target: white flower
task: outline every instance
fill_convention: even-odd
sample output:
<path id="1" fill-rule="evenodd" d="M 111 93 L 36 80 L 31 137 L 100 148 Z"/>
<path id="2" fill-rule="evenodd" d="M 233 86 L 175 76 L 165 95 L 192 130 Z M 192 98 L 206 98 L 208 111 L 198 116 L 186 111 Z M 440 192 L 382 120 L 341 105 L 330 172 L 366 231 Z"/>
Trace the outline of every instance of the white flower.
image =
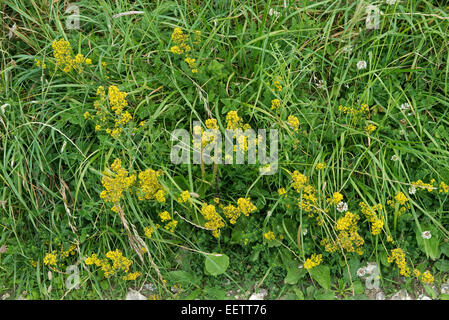
<path id="1" fill-rule="evenodd" d="M 274 10 L 271 8 L 270 7 L 269 14 L 271 16 L 276 15 L 277 17 L 280 13 L 278 11 Z"/>
<path id="2" fill-rule="evenodd" d="M 389 5 L 394 5 L 396 2 L 396 0 L 386 0 L 386 3 Z"/>
<path id="3" fill-rule="evenodd" d="M 307 228 L 304 228 L 304 229 L 302 233 L 304 237 L 308 232 Z"/>
<path id="4" fill-rule="evenodd" d="M 337 211 L 342 212 L 342 213 L 347 211 L 348 210 L 348 206 L 347 203 L 342 201 L 343 202 L 338 203 L 337 206 Z"/>
<path id="5" fill-rule="evenodd" d="M 400 110 L 403 111 L 407 110 L 411 107 L 410 106 L 408 103 L 404 103 L 400 105 Z"/>
<path id="6" fill-rule="evenodd" d="M 363 266 L 361 269 L 360 267 L 357 271 L 357 276 L 361 277 L 365 276 L 366 272 L 366 270 Z"/>
<path id="7" fill-rule="evenodd" d="M 396 161 L 400 159 L 399 156 L 395 155 L 394 154 L 391 158 L 391 161 Z"/>
<path id="8" fill-rule="evenodd" d="M 316 85 L 318 89 L 324 89 L 324 81 L 322 80 L 318 80 L 320 81 L 316 82 Z"/>
<path id="9" fill-rule="evenodd" d="M 364 69 L 368 66 L 367 65 L 366 61 L 362 60 L 363 61 L 359 61 L 357 64 L 357 68 L 360 70 Z"/>
<path id="10" fill-rule="evenodd" d="M 422 238 L 425 239 L 430 239 L 432 236 L 430 231 L 425 231 L 423 232 L 422 233 Z"/>
<path id="11" fill-rule="evenodd" d="M 408 191 L 410 195 L 412 195 L 416 193 L 416 187 L 413 185 L 409 187 Z"/>

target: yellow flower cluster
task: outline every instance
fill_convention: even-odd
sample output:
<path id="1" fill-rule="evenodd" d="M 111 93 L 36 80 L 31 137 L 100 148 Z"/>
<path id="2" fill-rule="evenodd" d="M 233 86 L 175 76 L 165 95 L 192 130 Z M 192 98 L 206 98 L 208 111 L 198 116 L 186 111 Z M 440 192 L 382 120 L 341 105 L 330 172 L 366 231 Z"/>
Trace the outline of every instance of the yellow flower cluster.
<path id="1" fill-rule="evenodd" d="M 230 205 L 223 207 L 223 212 L 225 216 L 229 219 L 231 224 L 235 224 L 237 220 L 241 215 L 242 214 L 246 216 L 249 216 L 249 214 L 257 210 L 257 207 L 251 202 L 250 198 L 239 198 L 237 201 L 237 207 Z"/>
<path id="2" fill-rule="evenodd" d="M 369 205 L 363 202 L 360 202 L 359 205 L 361 209 L 361 212 L 365 215 L 367 219 L 371 224 L 371 234 L 376 235 L 380 234 L 384 224 L 384 220 L 383 217 L 380 212 L 382 210 L 382 206 L 381 204 L 377 204 L 373 206 L 369 206 Z M 379 216 L 378 216 L 376 212 L 378 212 Z"/>
<path id="3" fill-rule="evenodd" d="M 250 142 L 256 145 L 261 141 L 262 136 L 254 137 L 255 140 L 249 141 L 248 140 L 248 136 L 243 133 L 252 127 L 247 123 L 243 125 L 243 119 L 239 116 L 237 111 L 229 111 L 226 116 L 226 124 L 227 122 L 226 129 L 229 130 L 234 130 L 232 139 L 236 138 L 237 144 L 234 148 L 234 153 L 237 149 L 237 147 L 242 150 L 247 151 L 248 149 L 248 142 Z M 226 157 L 230 157 L 231 155 L 226 154 Z"/>
<path id="4" fill-rule="evenodd" d="M 312 185 L 308 184 L 308 178 L 304 175 L 295 170 L 291 176 L 292 180 L 291 187 L 299 193 L 302 193 L 301 197 L 298 198 L 298 206 L 307 213 L 310 218 L 314 217 L 314 213 L 318 212 L 318 199 L 316 193 L 316 189 Z M 322 223 L 321 217 L 316 217 L 317 224 L 320 226 Z"/>
<path id="5" fill-rule="evenodd" d="M 131 281 L 136 279 L 138 277 L 142 275 L 140 272 L 132 272 L 134 273 L 129 273 L 121 278 L 124 280 L 128 280 Z"/>
<path id="6" fill-rule="evenodd" d="M 410 275 L 410 270 L 406 262 L 405 255 L 402 249 L 401 248 L 398 248 L 391 250 L 391 256 L 387 256 L 387 261 L 390 263 L 395 262 L 399 269 L 402 276 L 409 277 Z"/>
<path id="7" fill-rule="evenodd" d="M 278 191 L 279 196 L 282 196 L 286 194 L 287 192 L 285 188 L 279 188 Z"/>
<path id="8" fill-rule="evenodd" d="M 449 191 L 449 185 L 445 184 L 446 183 L 442 181 L 439 186 L 439 193 L 448 193 Z"/>
<path id="9" fill-rule="evenodd" d="M 155 230 L 154 229 L 152 226 L 148 226 L 144 228 L 144 232 L 146 237 L 151 238 L 152 238 L 152 234 L 153 234 Z M 155 226 L 157 230 L 159 228 L 159 224 L 157 224 Z"/>
<path id="10" fill-rule="evenodd" d="M 361 115 L 365 114 L 369 112 L 369 107 L 367 104 L 363 104 L 359 107 L 348 107 L 340 105 L 337 109 L 345 114 L 349 114 L 353 116 Z"/>
<path id="11" fill-rule="evenodd" d="M 187 190 L 183 191 L 180 195 L 180 197 L 178 197 L 177 201 L 180 203 L 185 203 L 189 201 L 190 199 L 190 192 Z"/>
<path id="12" fill-rule="evenodd" d="M 181 55 L 181 54 L 189 52 L 191 48 L 187 43 L 189 36 L 183 33 L 182 29 L 178 27 L 176 28 L 175 28 L 171 36 L 171 39 L 175 46 L 172 46 L 170 50 L 171 50 L 172 53 Z"/>
<path id="13" fill-rule="evenodd" d="M 61 243 L 61 248 L 60 255 L 62 258 L 66 258 L 70 255 L 74 255 L 75 253 L 76 246 L 73 244 L 71 244 L 67 251 L 65 251 Z"/>
<path id="14" fill-rule="evenodd" d="M 338 192 L 334 192 L 332 198 L 328 198 L 327 201 L 329 203 L 336 204 L 340 203 L 343 199 L 343 195 L 342 194 Z"/>
<path id="15" fill-rule="evenodd" d="M 46 69 L 46 64 L 41 61 L 42 60 L 37 59 L 33 60 L 35 61 L 35 64 L 37 67 L 41 67 L 42 69 Z"/>
<path id="16" fill-rule="evenodd" d="M 237 111 L 229 111 L 226 116 L 227 125 L 227 129 L 230 130 L 234 130 L 240 127 L 242 119 L 239 117 Z"/>
<path id="17" fill-rule="evenodd" d="M 372 124 L 368 124 L 365 128 L 365 130 L 368 134 L 374 132 L 377 128 L 376 126 Z"/>
<path id="18" fill-rule="evenodd" d="M 429 182 L 431 183 L 426 183 L 421 180 L 417 180 L 416 182 L 412 182 L 412 186 L 416 187 L 418 189 L 424 189 L 430 192 L 437 188 L 432 185 L 435 183 L 435 179 L 433 179 Z"/>
<path id="19" fill-rule="evenodd" d="M 100 193 L 100 197 L 107 202 L 112 202 L 113 204 L 112 210 L 118 212 L 120 200 L 124 191 L 128 190 L 136 181 L 136 174 L 129 175 L 128 171 L 122 167 L 122 163 L 120 159 L 115 159 L 111 167 L 112 174 L 106 170 L 103 173 L 102 184 L 105 189 Z M 139 173 L 138 176 L 139 183 L 137 189 L 137 193 L 139 200 L 152 200 L 154 199 L 160 203 L 166 202 L 165 196 L 165 192 L 162 186 L 158 181 L 158 177 L 162 175 L 162 172 L 148 169 Z"/>
<path id="20" fill-rule="evenodd" d="M 56 256 L 55 252 L 51 252 L 53 253 L 47 253 L 43 260 L 44 264 L 50 266 L 56 266 L 57 260 L 57 254 Z"/>
<path id="21" fill-rule="evenodd" d="M 181 28 L 177 27 L 174 30 L 171 36 L 171 40 L 175 45 L 170 48 L 170 51 L 174 54 L 180 55 L 185 54 L 185 58 L 184 60 L 189 66 L 193 74 L 194 73 L 198 73 L 198 69 L 197 65 L 196 60 L 188 55 L 192 48 L 188 43 L 189 41 L 189 35 L 185 34 L 184 33 Z M 201 31 L 195 31 L 194 35 L 193 40 L 190 44 L 198 45 L 201 41 Z"/>
<path id="22" fill-rule="evenodd" d="M 421 281 L 426 284 L 433 284 L 434 280 L 434 276 L 427 270 L 422 274 L 421 279 Z"/>
<path id="23" fill-rule="evenodd" d="M 315 255 L 317 254 L 312 254 L 310 258 L 307 258 L 304 264 L 304 268 L 308 270 L 312 269 L 312 268 L 317 266 L 321 264 L 322 260 L 322 256 L 321 254 Z"/>
<path id="24" fill-rule="evenodd" d="M 192 73 L 197 73 L 198 71 L 196 64 L 196 59 L 190 58 L 191 57 L 187 57 L 183 60 L 187 63 L 191 69 Z"/>
<path id="25" fill-rule="evenodd" d="M 316 168 L 317 170 L 321 170 L 326 168 L 326 163 L 320 162 L 322 163 L 317 163 Z"/>
<path id="26" fill-rule="evenodd" d="M 105 89 L 102 85 L 97 88 L 97 96 L 99 97 L 94 103 L 97 119 L 95 130 L 99 131 L 103 130 L 113 138 L 118 138 L 123 131 L 123 127 L 133 119 L 131 114 L 127 111 L 123 111 L 128 105 L 126 98 L 128 94 L 119 90 L 117 86 L 112 85 L 108 89 L 108 94 L 106 95 Z M 89 113 L 85 114 L 85 118 L 90 119 L 94 119 Z M 111 113 L 109 107 L 112 111 Z"/>
<path id="27" fill-rule="evenodd" d="M 295 170 L 291 176 L 291 177 L 293 181 L 291 185 L 293 189 L 295 189 L 298 193 L 302 191 L 303 189 L 307 184 L 308 178 L 303 174 L 302 174 Z"/>
<path id="28" fill-rule="evenodd" d="M 281 92 L 283 88 L 282 83 L 281 85 L 282 78 L 281 76 L 277 76 L 274 81 L 273 84 L 275 88 L 278 92 Z"/>
<path id="29" fill-rule="evenodd" d="M 163 227 L 167 230 L 173 233 L 178 223 L 178 221 L 173 219 L 172 218 L 169 213 L 168 211 L 164 211 L 158 214 L 162 222 L 170 221 Z M 151 233 L 149 237 L 150 239 L 151 235 Z"/>
<path id="30" fill-rule="evenodd" d="M 205 130 L 200 126 L 198 125 L 193 127 L 193 129 L 194 135 L 201 138 L 199 142 L 198 140 L 200 139 L 194 139 L 193 145 L 194 144 L 194 149 L 200 150 L 204 149 L 206 146 L 214 142 L 216 138 L 218 131 L 217 119 L 207 119 L 206 122 L 206 127 L 211 130 Z"/>
<path id="31" fill-rule="evenodd" d="M 165 196 L 165 192 L 161 184 L 159 183 L 158 178 L 162 175 L 162 171 L 156 171 L 150 168 L 138 174 L 139 182 L 139 194 L 138 196 L 139 200 L 151 200 L 156 199 L 160 203 L 166 202 Z"/>
<path id="32" fill-rule="evenodd" d="M 168 211 L 164 211 L 160 213 L 159 212 L 159 216 L 162 222 L 168 221 L 171 220 L 171 217 Z"/>
<path id="33" fill-rule="evenodd" d="M 75 56 L 75 58 L 72 58 L 72 49 L 70 43 L 63 39 L 55 40 L 52 44 L 53 51 L 53 55 L 56 60 L 56 65 L 62 68 L 63 72 L 69 72 L 76 68 L 80 73 L 83 69 L 83 65 L 88 65 L 92 64 L 91 59 L 85 58 L 83 54 L 80 53 Z"/>
<path id="34" fill-rule="evenodd" d="M 403 192 L 398 192 L 394 198 L 395 201 L 391 200 L 388 200 L 387 203 L 389 206 L 396 210 L 397 207 L 398 209 L 398 214 L 399 216 L 403 213 L 408 209 L 410 209 L 410 205 L 408 202 L 409 199 L 406 196 Z"/>
<path id="35" fill-rule="evenodd" d="M 121 166 L 122 164 L 120 159 L 115 159 L 111 166 L 111 170 L 116 174 L 112 174 L 106 170 L 103 173 L 102 184 L 105 189 L 100 193 L 100 197 L 107 202 L 112 202 L 113 204 L 112 210 L 117 212 L 119 203 L 122 196 L 123 192 L 129 189 L 136 179 L 135 175 L 128 176 L 128 171 Z"/>
<path id="36" fill-rule="evenodd" d="M 281 101 L 278 99 L 273 99 L 271 102 L 271 108 L 272 110 L 277 109 L 279 109 L 281 105 Z"/>
<path id="37" fill-rule="evenodd" d="M 348 252 L 355 252 L 360 255 L 363 254 L 362 246 L 364 245 L 364 239 L 359 235 L 357 223 L 359 219 L 359 216 L 348 211 L 347 210 L 344 217 L 339 218 L 336 223 L 335 228 L 340 233 L 336 236 L 338 237 L 336 245 L 342 248 Z M 323 241 L 324 246 L 328 244 L 332 247 L 332 244 Z"/>
<path id="38" fill-rule="evenodd" d="M 219 229 L 225 226 L 224 222 L 220 215 L 218 214 L 214 205 L 212 205 L 204 204 L 201 209 L 202 214 L 206 220 L 205 227 L 212 230 L 212 233 L 214 237 L 218 238 L 219 234 Z"/>
<path id="39" fill-rule="evenodd" d="M 297 117 L 293 115 L 289 115 L 287 121 L 288 123 L 292 128 L 295 132 L 297 132 L 299 131 L 299 127 L 300 123 Z"/>
<path id="40" fill-rule="evenodd" d="M 339 111 L 350 116 L 353 123 L 356 124 L 364 118 L 368 117 L 369 110 L 369 106 L 367 104 L 363 104 L 359 107 L 353 107 L 341 106 L 341 104 L 338 108 Z M 376 126 L 368 124 L 365 128 L 365 130 L 369 133 L 370 133 L 376 130 L 378 128 Z"/>
<path id="41" fill-rule="evenodd" d="M 276 239 L 276 238 L 273 232 L 271 231 L 267 231 L 269 232 L 264 233 L 265 240 L 266 239 L 270 241 L 272 241 Z"/>
<path id="42" fill-rule="evenodd" d="M 84 261 L 86 265 L 95 265 L 100 268 L 104 273 L 104 277 L 108 278 L 117 273 L 121 271 L 128 273 L 131 265 L 132 261 L 124 256 L 120 250 L 116 249 L 115 251 L 110 251 L 106 253 L 106 259 L 100 259 L 97 254 L 93 253 L 90 257 L 87 257 Z M 141 275 L 138 271 L 134 273 L 131 273 L 124 276 L 123 279 L 128 280 L 134 280 Z M 108 259 L 112 261 L 110 263 Z"/>

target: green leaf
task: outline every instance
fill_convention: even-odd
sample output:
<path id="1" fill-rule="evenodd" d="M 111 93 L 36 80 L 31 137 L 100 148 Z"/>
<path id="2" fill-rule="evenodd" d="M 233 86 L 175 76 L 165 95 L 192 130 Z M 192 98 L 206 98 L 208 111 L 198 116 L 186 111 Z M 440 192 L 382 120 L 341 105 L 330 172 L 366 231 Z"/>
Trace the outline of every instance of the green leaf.
<path id="1" fill-rule="evenodd" d="M 293 268 L 289 268 L 287 272 L 287 275 L 284 280 L 285 283 L 288 284 L 294 285 L 295 284 L 304 276 L 304 272 L 300 272 L 303 271 L 297 267 L 291 267 Z"/>
<path id="2" fill-rule="evenodd" d="M 296 287 L 292 289 L 295 291 L 297 299 L 300 300 L 304 300 L 304 295 L 302 291 L 298 288 L 296 288 Z"/>
<path id="3" fill-rule="evenodd" d="M 444 243 L 440 248 L 442 253 L 447 257 L 449 258 L 449 243 Z"/>
<path id="4" fill-rule="evenodd" d="M 329 266 L 325 265 L 320 265 L 310 269 L 310 271 L 311 277 L 321 285 L 324 289 L 329 290 L 330 290 L 331 287 L 330 270 Z"/>
<path id="5" fill-rule="evenodd" d="M 168 278 L 174 282 L 181 283 L 179 284 L 185 285 L 194 284 L 198 284 L 199 280 L 200 279 L 196 278 L 194 274 L 181 270 L 175 270 L 177 271 L 172 271 L 168 273 Z"/>
<path id="6" fill-rule="evenodd" d="M 211 275 L 216 276 L 224 273 L 228 267 L 229 265 L 229 258 L 227 255 L 223 254 L 218 254 L 214 253 L 206 256 L 205 264 L 205 268 L 207 272 Z"/>
<path id="7" fill-rule="evenodd" d="M 449 261 L 447 260 L 440 260 L 435 263 L 435 267 L 440 271 L 445 272 L 449 272 Z"/>
<path id="8" fill-rule="evenodd" d="M 354 290 L 355 294 L 363 294 L 364 292 L 364 288 L 361 282 L 361 281 L 358 280 L 353 282 Z"/>

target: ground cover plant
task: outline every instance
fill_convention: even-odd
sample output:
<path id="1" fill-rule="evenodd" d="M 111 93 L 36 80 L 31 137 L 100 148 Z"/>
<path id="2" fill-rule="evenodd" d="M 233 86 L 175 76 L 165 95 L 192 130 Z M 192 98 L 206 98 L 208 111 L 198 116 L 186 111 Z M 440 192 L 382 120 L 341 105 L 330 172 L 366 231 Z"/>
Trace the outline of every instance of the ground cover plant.
<path id="1" fill-rule="evenodd" d="M 390 296 L 403 289 L 415 299 L 423 294 L 433 299 L 448 299 L 449 131 L 448 127 L 449 53 L 449 4 L 444 1 L 332 1 L 211 1 L 103 1 L 1 0 L 0 62 L 0 296 L 5 299 L 123 299 L 132 288 L 150 299 L 247 299 L 256 293 L 267 299 L 370 299 Z M 251 146 L 273 150 L 272 136 L 263 139 L 258 129 L 278 134 L 276 161 L 249 161 Z M 234 147 L 219 164 L 201 156 L 217 147 L 226 130 L 233 130 Z M 199 151 L 200 161 L 173 162 L 173 151 Z M 175 130 L 188 133 L 187 148 L 176 149 Z M 243 149 L 246 162 L 240 165 L 232 159 Z"/>

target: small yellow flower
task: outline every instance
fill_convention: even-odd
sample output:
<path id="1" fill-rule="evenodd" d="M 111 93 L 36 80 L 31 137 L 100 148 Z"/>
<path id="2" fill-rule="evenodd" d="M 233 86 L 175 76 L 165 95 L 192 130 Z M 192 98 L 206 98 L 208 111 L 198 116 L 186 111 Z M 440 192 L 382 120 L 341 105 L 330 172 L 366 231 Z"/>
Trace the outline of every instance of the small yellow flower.
<path id="1" fill-rule="evenodd" d="M 316 169 L 321 170 L 321 169 L 325 169 L 326 167 L 326 163 L 321 163 L 323 162 L 319 163 L 316 165 Z"/>
<path id="2" fill-rule="evenodd" d="M 322 256 L 321 254 L 317 255 L 316 254 L 312 254 L 310 258 L 306 259 L 305 263 L 304 264 L 304 268 L 308 270 L 312 269 L 312 268 L 321 264 L 322 260 Z"/>
<path id="3" fill-rule="evenodd" d="M 297 117 L 293 115 L 289 115 L 287 120 L 289 125 L 292 127 L 295 132 L 298 132 L 300 123 Z"/>
<path id="4" fill-rule="evenodd" d="M 370 133 L 374 132 L 377 128 L 375 125 L 371 124 L 370 124 L 365 127 L 365 131 L 368 133 Z"/>
<path id="5" fill-rule="evenodd" d="M 55 266 L 57 262 L 57 257 L 55 253 L 53 252 L 51 253 L 47 253 L 43 260 L 44 264 L 47 265 L 51 266 Z"/>
<path id="6" fill-rule="evenodd" d="M 281 105 L 281 101 L 278 99 L 273 99 L 271 102 L 271 107 L 272 111 L 274 109 L 278 109 Z"/>
<path id="7" fill-rule="evenodd" d="M 278 192 L 279 196 L 281 196 L 285 194 L 286 194 L 286 189 L 285 188 L 281 188 L 277 190 L 279 191 Z"/>
<path id="8" fill-rule="evenodd" d="M 270 240 L 268 241 L 272 241 L 276 239 L 276 238 L 273 232 L 271 231 L 269 231 L 264 234 L 265 239 Z"/>

